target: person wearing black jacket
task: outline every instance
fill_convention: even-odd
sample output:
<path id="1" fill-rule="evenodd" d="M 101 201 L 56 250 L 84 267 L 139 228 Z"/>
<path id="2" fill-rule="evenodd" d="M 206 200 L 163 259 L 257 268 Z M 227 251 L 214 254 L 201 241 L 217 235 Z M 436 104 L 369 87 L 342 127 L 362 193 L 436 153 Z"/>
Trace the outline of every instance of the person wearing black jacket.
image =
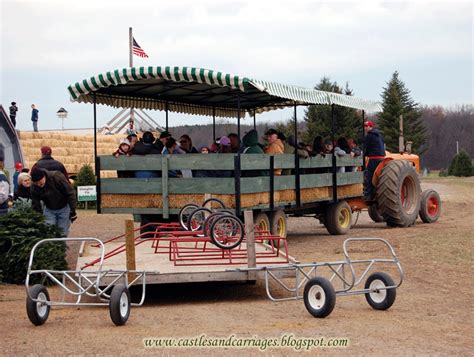
<path id="1" fill-rule="evenodd" d="M 47 146 L 42 146 L 40 150 L 42 155 L 41 159 L 36 162 L 32 168 L 32 170 L 36 168 L 42 169 L 50 171 L 57 171 L 63 173 L 67 180 L 69 180 L 69 176 L 65 167 L 62 163 L 56 160 L 52 156 L 52 151 L 51 147 Z"/>
<path id="2" fill-rule="evenodd" d="M 364 143 L 365 155 L 368 160 L 368 163 L 364 173 L 364 200 L 369 201 L 373 200 L 374 190 L 372 180 L 374 173 L 377 167 L 383 160 L 385 156 L 385 146 L 383 137 L 379 130 L 375 129 L 375 124 L 371 121 L 366 121 L 364 124 L 364 130 L 366 134 Z"/>
<path id="3" fill-rule="evenodd" d="M 33 184 L 31 188 L 32 208 L 36 211 L 43 214 L 46 219 L 46 223 L 58 226 L 63 232 L 63 236 L 66 238 L 69 232 L 70 223 L 74 222 L 77 218 L 76 211 L 76 199 L 74 190 L 62 173 L 55 171 L 48 171 L 43 169 L 35 168 L 31 170 L 31 177 Z M 43 202 L 44 208 L 42 208 L 41 201 Z"/>
<path id="4" fill-rule="evenodd" d="M 154 144 L 155 138 L 151 132 L 148 131 L 143 134 L 141 141 L 137 142 L 134 147 L 132 151 L 132 155 L 153 155 L 162 154 L 159 150 Z M 140 171 L 135 171 L 134 176 L 138 178 L 146 178 L 161 177 L 161 171 L 149 170 L 138 170 Z"/>

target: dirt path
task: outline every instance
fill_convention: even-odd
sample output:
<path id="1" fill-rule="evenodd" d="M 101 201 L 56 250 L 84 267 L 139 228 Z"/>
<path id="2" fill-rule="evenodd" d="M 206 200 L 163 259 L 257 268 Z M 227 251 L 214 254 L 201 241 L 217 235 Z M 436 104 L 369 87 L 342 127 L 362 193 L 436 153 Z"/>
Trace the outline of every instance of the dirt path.
<path id="1" fill-rule="evenodd" d="M 227 337 L 232 334 L 240 338 L 254 337 L 275 338 L 291 333 L 297 338 L 308 337 L 349 338 L 348 348 L 314 349 L 310 353 L 361 354 L 383 355 L 389 353 L 397 355 L 416 354 L 450 354 L 471 355 L 474 347 L 474 298 L 472 293 L 473 255 L 474 179 L 448 179 L 426 179 L 422 186 L 436 188 L 444 202 L 442 218 L 435 224 L 429 226 L 418 221 L 414 228 L 386 228 L 384 224 L 374 224 L 364 212 L 350 233 L 350 237 L 380 237 L 388 239 L 395 247 L 405 272 L 405 281 L 397 291 L 397 299 L 393 307 L 386 311 L 374 311 L 368 305 L 363 296 L 340 297 L 332 314 L 327 319 L 315 319 L 307 313 L 301 301 L 273 303 L 268 300 L 262 284 L 188 285 L 150 289 L 145 306 L 133 309 L 130 320 L 124 327 L 113 327 L 106 308 L 52 309 L 49 320 L 44 326 L 34 327 L 26 316 L 24 287 L 18 286 L 0 285 L 0 313 L 3 318 L 0 324 L 1 355 L 52 354 L 123 354 L 127 355 L 150 354 L 192 355 L 197 353 L 192 349 L 144 349 L 143 337 L 194 337 L 203 334 L 212 337 Z M 347 236 L 330 236 L 314 218 L 290 218 L 289 223 L 289 238 L 290 254 L 304 262 L 340 259 L 342 243 Z M 106 238 L 122 232 L 124 216 L 103 215 L 99 216 L 89 212 L 80 212 L 80 217 L 74 225 L 71 236 L 91 236 Z M 198 354 L 219 355 L 258 355 L 259 348 L 241 349 L 209 348 L 197 350 Z M 267 355 L 285 355 L 296 353 L 293 349 L 267 349 Z"/>

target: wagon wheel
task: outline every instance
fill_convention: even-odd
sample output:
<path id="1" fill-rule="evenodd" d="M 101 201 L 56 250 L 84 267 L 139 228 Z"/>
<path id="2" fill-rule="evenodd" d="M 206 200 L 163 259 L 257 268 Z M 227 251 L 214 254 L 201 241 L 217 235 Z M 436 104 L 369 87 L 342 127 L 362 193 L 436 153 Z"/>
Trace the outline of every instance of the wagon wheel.
<path id="1" fill-rule="evenodd" d="M 391 307 L 395 301 L 396 297 L 396 291 L 395 284 L 392 278 L 388 274 L 381 272 L 375 272 L 368 277 L 365 284 L 365 289 L 370 289 L 371 292 L 365 293 L 366 300 L 373 309 L 380 310 L 385 310 Z M 387 288 L 390 287 L 391 286 L 394 288 Z"/>
<path id="2" fill-rule="evenodd" d="M 419 215 L 424 223 L 432 223 L 436 222 L 439 218 L 441 213 L 441 200 L 439 195 L 435 190 L 430 189 L 422 192 L 421 199 Z"/>
<path id="3" fill-rule="evenodd" d="M 49 317 L 50 307 L 49 303 L 50 299 L 49 294 L 45 286 L 37 284 L 29 289 L 29 294 L 27 297 L 26 304 L 27 314 L 29 319 L 34 325 L 39 326 L 45 323 Z M 38 301 L 33 301 L 33 299 L 36 300 Z"/>
<path id="4" fill-rule="evenodd" d="M 216 218 L 212 224 L 210 229 L 211 233 L 210 237 L 213 243 L 220 248 L 225 249 L 232 249 L 240 245 L 244 237 L 244 227 L 242 222 L 237 217 L 229 215 L 222 215 Z"/>
<path id="5" fill-rule="evenodd" d="M 190 214 L 196 209 L 199 208 L 196 204 L 187 204 L 180 209 L 179 214 L 179 222 L 182 228 L 189 231 L 189 227 L 187 225 Z"/>
<path id="6" fill-rule="evenodd" d="M 109 308 L 110 316 L 114 324 L 118 326 L 124 325 L 127 321 L 129 317 L 130 313 L 130 307 L 131 303 L 130 294 L 128 288 L 123 284 L 119 284 L 114 286 L 111 292 L 109 304 Z"/>
<path id="7" fill-rule="evenodd" d="M 326 228 L 330 234 L 335 235 L 342 235 L 347 233 L 350 229 L 352 225 L 352 211 L 350 205 L 344 200 L 334 203 L 330 204 L 327 209 L 324 222 Z"/>
<path id="8" fill-rule="evenodd" d="M 210 203 L 210 209 L 212 209 L 212 207 L 213 203 L 217 203 L 222 209 L 226 209 L 226 207 L 223 201 L 219 199 L 215 198 L 209 198 L 203 202 L 202 207 L 206 207 L 207 204 Z"/>
<path id="9" fill-rule="evenodd" d="M 211 215 L 212 211 L 209 209 L 201 207 L 196 209 L 189 215 L 187 225 L 188 226 L 190 231 L 197 231 L 203 229 L 204 223 L 207 217 Z"/>
<path id="10" fill-rule="evenodd" d="M 336 299 L 336 293 L 330 281 L 322 277 L 314 277 L 307 282 L 304 289 L 304 295 L 303 297 L 305 306 L 308 312 L 315 317 L 319 318 L 323 318 L 329 315 L 335 307 Z"/>

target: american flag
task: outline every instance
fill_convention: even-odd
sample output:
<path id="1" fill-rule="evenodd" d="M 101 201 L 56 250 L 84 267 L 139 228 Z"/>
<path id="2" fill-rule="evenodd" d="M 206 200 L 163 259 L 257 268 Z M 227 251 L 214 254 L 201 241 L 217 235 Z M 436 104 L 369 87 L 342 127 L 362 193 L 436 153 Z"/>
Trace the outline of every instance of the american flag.
<path id="1" fill-rule="evenodd" d="M 132 46 L 133 54 L 134 54 L 138 56 L 143 58 L 147 58 L 149 57 L 145 52 L 138 44 L 134 38 L 133 39 L 133 48 Z"/>

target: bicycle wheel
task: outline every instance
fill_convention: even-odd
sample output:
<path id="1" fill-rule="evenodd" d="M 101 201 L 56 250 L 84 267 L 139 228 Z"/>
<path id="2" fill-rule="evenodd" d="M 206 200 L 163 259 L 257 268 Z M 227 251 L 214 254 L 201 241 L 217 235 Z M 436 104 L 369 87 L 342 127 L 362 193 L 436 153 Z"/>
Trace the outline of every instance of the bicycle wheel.
<path id="1" fill-rule="evenodd" d="M 199 206 L 195 204 L 187 204 L 180 209 L 179 214 L 179 222 L 181 226 L 184 230 L 189 230 L 188 224 L 188 220 L 190 215 L 195 209 L 199 208 Z"/>
<path id="2" fill-rule="evenodd" d="M 202 207 L 206 207 L 206 204 L 210 203 L 210 209 L 212 209 L 213 203 L 215 203 L 222 207 L 219 208 L 226 209 L 226 207 L 223 201 L 219 199 L 215 198 L 209 198 L 203 202 Z"/>
<path id="3" fill-rule="evenodd" d="M 240 245 L 244 237 L 244 226 L 242 222 L 237 217 L 229 215 L 222 215 L 216 218 L 212 224 L 210 229 L 211 233 L 210 237 L 212 242 L 220 248 L 225 249 L 232 249 Z"/>
<path id="4" fill-rule="evenodd" d="M 212 214 L 212 210 L 205 208 L 201 207 L 196 209 L 190 213 L 188 220 L 187 225 L 188 226 L 190 231 L 197 231 L 203 229 L 204 223 L 207 217 L 211 215 Z"/>

